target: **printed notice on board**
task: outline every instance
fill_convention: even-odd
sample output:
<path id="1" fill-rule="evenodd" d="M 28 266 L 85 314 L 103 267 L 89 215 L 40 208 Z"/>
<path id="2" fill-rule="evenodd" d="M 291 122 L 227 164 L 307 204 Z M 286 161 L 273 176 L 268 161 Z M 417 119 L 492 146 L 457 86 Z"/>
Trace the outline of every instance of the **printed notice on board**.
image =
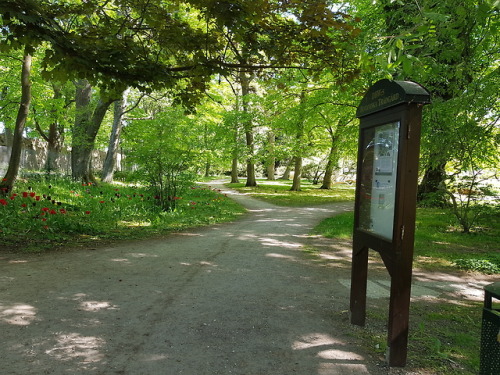
<path id="1" fill-rule="evenodd" d="M 360 215 L 359 228 L 371 232 L 390 240 L 392 239 L 395 204 L 395 195 L 399 139 L 399 121 L 378 126 L 367 130 L 364 143 L 363 160 L 361 180 L 360 211 Z"/>

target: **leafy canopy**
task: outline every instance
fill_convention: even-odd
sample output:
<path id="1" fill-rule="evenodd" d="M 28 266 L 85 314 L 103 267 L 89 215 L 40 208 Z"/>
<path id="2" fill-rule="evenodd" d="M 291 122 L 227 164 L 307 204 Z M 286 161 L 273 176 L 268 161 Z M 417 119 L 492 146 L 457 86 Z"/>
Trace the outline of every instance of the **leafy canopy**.
<path id="1" fill-rule="evenodd" d="M 244 1 L 187 0 L 181 1 L 149 0 L 4 0 L 0 3 L 2 50 L 30 46 L 35 47 L 44 41 L 50 43 L 43 57 L 43 66 L 47 77 L 54 79 L 85 78 L 92 82 L 101 81 L 110 87 L 134 86 L 147 90 L 175 87 L 185 95 L 205 90 L 210 75 L 236 69 L 258 69 L 281 66 L 299 66 L 317 69 L 326 65 L 336 68 L 338 52 L 358 32 L 347 15 L 332 10 L 327 1 L 266 0 Z"/>

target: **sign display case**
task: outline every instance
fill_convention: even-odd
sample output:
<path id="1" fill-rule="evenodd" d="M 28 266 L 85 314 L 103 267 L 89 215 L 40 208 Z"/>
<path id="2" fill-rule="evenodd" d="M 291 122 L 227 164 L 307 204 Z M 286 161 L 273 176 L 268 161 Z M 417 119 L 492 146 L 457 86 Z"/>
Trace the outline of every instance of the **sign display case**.
<path id="1" fill-rule="evenodd" d="M 372 249 L 379 253 L 391 277 L 391 288 L 389 306 L 388 341 L 388 361 L 390 366 L 402 366 L 406 365 L 408 329 L 414 238 L 419 153 L 422 106 L 430 102 L 430 96 L 427 90 L 415 82 L 382 80 L 374 84 L 364 96 L 357 110 L 357 116 L 360 120 L 353 239 L 353 249 L 351 279 L 351 323 L 364 326 L 366 317 L 366 300 L 368 269 L 368 250 Z"/>
<path id="2" fill-rule="evenodd" d="M 362 155 L 363 160 L 361 173 L 358 178 L 360 179 L 360 206 L 359 229 L 378 235 L 388 240 L 392 239 L 394 217 L 396 185 L 396 178 L 398 162 L 399 134 L 400 122 L 393 122 L 365 130 L 364 141 Z"/>

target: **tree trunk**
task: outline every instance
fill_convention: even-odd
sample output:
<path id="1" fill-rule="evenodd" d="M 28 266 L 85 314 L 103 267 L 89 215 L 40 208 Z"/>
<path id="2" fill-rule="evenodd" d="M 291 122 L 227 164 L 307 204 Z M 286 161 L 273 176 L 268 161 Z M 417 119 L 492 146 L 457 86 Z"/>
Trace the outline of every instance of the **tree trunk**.
<path id="1" fill-rule="evenodd" d="M 50 123 L 48 135 L 45 133 L 39 125 L 38 121 L 35 120 L 36 127 L 41 136 L 47 143 L 48 152 L 47 153 L 47 157 L 45 163 L 45 170 L 49 173 L 58 169 L 58 161 L 64 140 L 64 129 L 56 115 L 57 110 L 54 106 L 51 112 L 55 119 Z M 52 84 L 54 94 L 53 98 L 55 102 L 62 97 L 61 89 L 58 85 Z"/>
<path id="2" fill-rule="evenodd" d="M 246 132 L 246 138 L 248 151 L 247 166 L 246 170 L 247 172 L 247 180 L 245 186 L 250 187 L 257 186 L 256 180 L 255 169 L 255 164 L 253 159 L 254 149 L 254 140 L 253 133 L 251 130 Z"/>
<path id="3" fill-rule="evenodd" d="M 322 185 L 319 189 L 331 189 L 332 185 L 332 181 L 333 173 L 335 165 L 334 161 L 332 160 L 332 156 L 335 151 L 335 149 L 331 148 L 327 163 L 325 170 L 325 173 L 323 179 Z"/>
<path id="4" fill-rule="evenodd" d="M 114 114 L 113 123 L 108 146 L 106 157 L 104 162 L 103 167 L 101 178 L 103 182 L 109 183 L 113 181 L 113 176 L 115 168 L 116 162 L 116 158 L 118 150 L 120 138 L 121 133 L 123 125 L 123 118 L 127 104 L 127 98 L 128 90 L 123 92 L 122 99 L 116 101 L 114 105 Z"/>
<path id="5" fill-rule="evenodd" d="M 58 123 L 56 122 L 51 123 L 49 128 L 48 143 L 48 151 L 45 166 L 46 171 L 50 173 L 51 172 L 58 169 L 58 161 L 63 144 L 63 136 Z"/>
<path id="6" fill-rule="evenodd" d="M 71 156 L 72 172 L 72 176 L 74 180 L 79 180 L 85 183 L 95 183 L 95 179 L 91 172 L 91 157 L 94 147 L 95 139 L 103 119 L 109 107 L 114 100 L 110 99 L 104 101 L 100 98 L 94 110 L 92 110 L 91 104 L 92 88 L 89 82 L 85 80 L 81 80 L 76 83 L 76 108 L 75 123 L 73 129 L 73 136 Z"/>
<path id="7" fill-rule="evenodd" d="M 12 151 L 13 137 L 13 133 L 11 129 L 7 127 L 5 129 L 5 140 L 7 149 L 7 153 L 9 156 L 9 158 Z"/>
<path id="8" fill-rule="evenodd" d="M 293 191 L 301 191 L 301 186 L 302 166 L 302 158 L 301 156 L 297 156 L 295 157 L 294 174 L 292 186 L 290 190 Z"/>
<path id="9" fill-rule="evenodd" d="M 337 151 L 337 144 L 338 137 L 335 136 L 332 129 L 330 127 L 331 142 L 331 146 L 328 157 L 324 175 L 322 185 L 319 189 L 331 189 L 332 185 L 332 180 L 333 174 L 337 161 L 336 151 Z"/>
<path id="10" fill-rule="evenodd" d="M 276 159 L 274 155 L 275 135 L 273 131 L 269 131 L 268 134 L 268 149 L 267 151 L 269 155 L 266 162 L 268 164 L 266 165 L 267 171 L 267 180 L 271 181 L 275 180 L 275 159 Z"/>
<path id="11" fill-rule="evenodd" d="M 23 133 L 28 115 L 31 102 L 31 84 L 30 80 L 32 57 L 28 51 L 30 50 L 26 46 L 23 58 L 21 77 L 21 85 L 22 91 L 21 100 L 16 120 L 12 143 L 12 147 L 8 169 L 3 179 L 0 183 L 0 193 L 6 195 L 12 190 L 19 171 L 22 147 Z"/>
<path id="12" fill-rule="evenodd" d="M 232 161 L 231 178 L 231 183 L 239 183 L 238 172 L 238 159 L 237 157 L 233 157 Z"/>
<path id="13" fill-rule="evenodd" d="M 443 186 L 445 182 L 446 178 L 446 174 L 445 169 L 446 163 L 441 163 L 440 165 L 428 167 L 425 171 L 423 179 L 418 187 L 417 200 L 420 202 L 428 198 L 434 206 L 441 207 L 448 205 L 447 200 L 444 191 Z"/>
<path id="14" fill-rule="evenodd" d="M 281 178 L 280 179 L 284 180 L 288 180 L 290 179 L 290 175 L 292 166 L 294 163 L 294 157 L 287 162 L 286 168 Z"/>
<path id="15" fill-rule="evenodd" d="M 253 132 L 252 125 L 252 121 L 245 115 L 244 125 L 246 142 L 247 150 L 247 180 L 245 186 L 250 187 L 257 186 L 255 172 L 254 153 L 255 149 Z M 248 115 L 249 108 L 248 97 L 250 86 L 250 78 L 244 72 L 240 72 L 240 82 L 242 90 L 242 106 L 244 114 Z"/>
<path id="16" fill-rule="evenodd" d="M 234 131 L 234 136 L 233 138 L 234 142 L 232 152 L 232 156 L 231 179 L 231 183 L 239 183 L 238 172 L 238 163 L 239 149 L 238 145 L 239 141 L 239 135 L 238 124 L 235 124 Z M 237 93 L 235 91 L 235 110 L 239 112 L 239 98 Z"/>
<path id="17" fill-rule="evenodd" d="M 210 160 L 206 160 L 205 165 L 205 172 L 204 176 L 206 177 L 209 177 L 210 175 L 211 165 Z"/>
<path id="18" fill-rule="evenodd" d="M 304 132 L 304 127 L 305 115 L 303 110 L 300 111 L 300 116 L 297 123 L 296 143 L 295 150 L 295 157 L 294 176 L 291 191 L 300 191 L 301 189 L 302 166 L 303 154 Z M 300 99 L 300 105 L 303 106 L 305 99 L 305 92 L 301 90 Z"/>

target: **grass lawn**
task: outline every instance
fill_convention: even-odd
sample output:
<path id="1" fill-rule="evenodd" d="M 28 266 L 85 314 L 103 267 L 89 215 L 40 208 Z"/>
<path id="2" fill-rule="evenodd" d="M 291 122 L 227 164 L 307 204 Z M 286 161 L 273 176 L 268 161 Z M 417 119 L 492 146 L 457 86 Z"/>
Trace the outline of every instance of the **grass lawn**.
<path id="1" fill-rule="evenodd" d="M 484 224 L 481 230 L 468 234 L 462 233 L 456 225 L 453 216 L 442 209 L 418 208 L 417 213 L 414 258 L 414 266 L 426 270 L 439 270 L 444 271 L 461 269 L 480 272 L 487 274 L 500 274 L 500 216 L 493 211 L 481 219 Z M 314 232 L 329 238 L 335 238 L 348 239 L 352 237 L 354 215 L 351 211 L 325 220 L 316 227 Z"/>
<path id="2" fill-rule="evenodd" d="M 354 199 L 355 186 L 346 184 L 336 184 L 332 190 L 319 189 L 320 185 L 314 185 L 308 181 L 302 181 L 301 186 L 301 192 L 291 191 L 290 190 L 293 181 L 287 180 L 268 181 L 260 178 L 257 182 L 258 187 L 245 187 L 245 183 L 227 184 L 228 187 L 248 194 L 256 198 L 281 206 L 299 206 L 318 205 L 343 201 L 349 201 Z"/>

